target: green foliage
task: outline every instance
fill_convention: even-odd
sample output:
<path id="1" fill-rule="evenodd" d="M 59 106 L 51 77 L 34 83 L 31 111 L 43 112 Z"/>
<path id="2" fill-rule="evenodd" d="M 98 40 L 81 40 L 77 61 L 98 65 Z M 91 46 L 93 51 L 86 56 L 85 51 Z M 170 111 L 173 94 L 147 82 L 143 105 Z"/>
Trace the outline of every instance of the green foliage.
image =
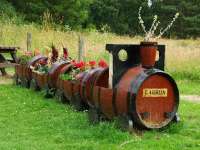
<path id="1" fill-rule="evenodd" d="M 91 2 L 91 0 L 61 0 L 57 1 L 51 0 L 43 0 L 39 1 L 31 0 L 22 0 L 18 1 L 14 0 L 7 0 L 10 1 L 15 6 L 17 10 L 25 15 L 26 20 L 33 22 L 31 21 L 33 21 L 42 23 L 44 18 L 42 17 L 47 11 L 51 16 L 52 14 L 52 20 L 55 24 L 68 25 L 73 28 L 77 29 L 78 28 L 82 28 L 86 22 L 88 18 L 89 6 Z"/>
<path id="2" fill-rule="evenodd" d="M 69 80 L 70 81 L 75 79 L 73 75 L 71 74 L 69 74 L 65 73 L 67 74 L 62 74 L 60 75 L 60 79 L 65 80 L 63 81 Z"/>
<path id="3" fill-rule="evenodd" d="M 0 22 L 3 23 L 10 23 L 21 24 L 23 21 L 23 15 L 20 14 L 20 16 L 13 5 L 5 0 L 1 0 L 0 5 Z"/>
<path id="4" fill-rule="evenodd" d="M 19 62 L 20 64 L 25 65 L 31 60 L 32 56 L 26 55 L 22 55 L 21 57 L 20 55 Z"/>
<path id="5" fill-rule="evenodd" d="M 39 65 L 41 66 L 37 68 L 39 69 L 35 70 L 41 73 L 46 74 L 47 74 L 49 70 L 49 67 L 46 65 Z"/>
<path id="6" fill-rule="evenodd" d="M 60 75 L 60 78 L 63 80 L 70 80 L 68 81 L 76 80 L 76 75 L 82 71 L 78 68 L 74 69 L 72 69 L 72 70 L 66 73 Z"/>
<path id="7" fill-rule="evenodd" d="M 57 1 L 51 0 L 42 0 L 38 1 L 34 0 L 3 0 L 3 5 L 0 6 L 0 10 L 1 10 L 9 16 L 15 16 L 16 12 L 23 15 L 27 21 L 31 22 L 35 22 L 39 23 L 43 25 L 45 29 L 52 28 L 59 28 L 63 30 L 79 29 L 94 30 L 98 30 L 104 32 L 108 32 L 110 31 L 119 34 L 140 35 L 143 33 L 138 23 L 138 10 L 141 5 L 144 8 L 142 14 L 146 26 L 148 27 L 152 24 L 153 15 L 158 15 L 159 19 L 161 22 L 161 27 L 165 27 L 171 20 L 176 12 L 180 12 L 180 16 L 172 28 L 165 36 L 170 37 L 177 37 L 184 38 L 195 37 L 193 38 L 199 37 L 200 27 L 199 29 L 200 19 L 200 5 L 199 1 L 195 0 L 187 1 L 188 0 L 158 1 L 153 1 L 153 5 L 151 9 L 147 7 L 147 1 L 141 0 L 73 0 L 61 0 Z M 12 3 L 13 5 L 9 4 Z"/>

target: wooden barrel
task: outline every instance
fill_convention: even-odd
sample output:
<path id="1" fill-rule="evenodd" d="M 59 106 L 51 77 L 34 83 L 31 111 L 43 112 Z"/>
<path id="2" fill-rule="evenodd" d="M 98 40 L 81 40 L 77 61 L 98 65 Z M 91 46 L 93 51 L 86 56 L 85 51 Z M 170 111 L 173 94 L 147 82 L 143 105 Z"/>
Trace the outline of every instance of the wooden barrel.
<path id="1" fill-rule="evenodd" d="M 60 75 L 63 74 L 67 73 L 70 69 L 71 71 L 72 64 L 68 63 L 70 64 L 68 64 L 61 69 L 60 71 Z M 61 79 L 59 78 L 61 77 L 58 77 L 56 85 L 56 88 L 60 90 L 63 90 L 64 81 Z"/>
<path id="2" fill-rule="evenodd" d="M 42 55 L 40 55 L 33 57 L 28 63 L 27 65 L 28 67 L 33 66 L 35 66 L 36 63 L 41 60 L 47 60 L 48 58 Z"/>
<path id="3" fill-rule="evenodd" d="M 84 102 L 88 104 L 88 105 L 92 107 L 93 105 L 94 107 L 94 103 L 92 97 L 91 99 L 92 91 L 92 87 L 96 78 L 97 74 L 103 69 L 101 68 L 94 68 L 96 69 L 92 69 L 87 72 L 86 73 L 84 77 L 81 82 L 80 95 Z"/>
<path id="4" fill-rule="evenodd" d="M 71 99 L 70 104 L 72 104 L 72 106 L 73 106 L 75 110 L 80 111 L 87 110 L 88 108 L 88 103 L 87 105 L 86 101 L 83 100 L 80 94 L 81 88 L 81 84 L 83 80 L 87 74 L 87 72 L 82 72 L 77 75 L 76 76 L 76 81 L 74 81 L 72 82 L 71 95 Z"/>
<path id="5" fill-rule="evenodd" d="M 18 78 L 21 79 L 23 78 L 23 65 L 19 64 L 18 63 L 15 67 L 15 73 Z"/>
<path id="6" fill-rule="evenodd" d="M 53 64 L 48 73 L 48 87 L 51 88 L 56 88 L 57 79 L 59 78 L 60 72 L 62 69 L 64 67 L 70 63 L 71 62 L 67 62 L 63 61 L 61 62 L 57 62 Z"/>
<path id="7" fill-rule="evenodd" d="M 39 89 L 41 89 L 41 90 L 45 88 L 47 84 L 47 79 L 48 75 L 46 74 L 40 74 L 36 73 L 36 79 L 37 87 L 38 85 Z"/>
<path id="8" fill-rule="evenodd" d="M 134 123 L 143 128 L 153 129 L 156 128 L 161 128 L 169 124 L 173 119 L 178 109 L 179 101 L 179 92 L 176 84 L 174 80 L 167 74 L 159 70 L 154 69 L 146 70 L 140 66 L 129 69 L 125 74 L 124 74 L 114 89 L 103 88 L 96 86 L 94 94 L 97 96 L 95 105 L 98 106 L 101 111 L 107 118 L 111 119 L 115 116 L 129 115 L 132 119 Z"/>
<path id="9" fill-rule="evenodd" d="M 81 72 L 83 73 L 79 73 L 77 76 L 77 80 L 76 81 L 72 81 L 66 80 L 68 81 L 63 81 L 64 96 L 71 102 L 73 103 L 72 100 L 73 102 L 74 95 L 80 92 L 80 84 L 86 74 L 85 72 Z"/>
<path id="10" fill-rule="evenodd" d="M 94 77 L 92 81 L 91 82 L 90 88 L 89 91 L 90 89 L 90 94 L 88 98 L 88 100 L 92 106 L 90 107 L 95 107 L 95 104 L 97 104 L 97 100 L 96 102 L 97 99 L 96 99 L 98 96 L 99 87 L 106 88 L 108 88 L 108 84 L 109 72 L 109 68 L 99 68 L 98 72 L 95 75 L 94 73 Z"/>
<path id="11" fill-rule="evenodd" d="M 32 65 L 34 67 L 38 61 L 39 62 L 41 60 L 47 60 L 48 58 L 44 56 L 40 55 L 34 57 L 26 64 L 28 65 L 24 66 L 24 71 L 23 69 L 24 73 L 24 78 L 29 81 L 32 79 L 32 70 L 30 68 Z"/>

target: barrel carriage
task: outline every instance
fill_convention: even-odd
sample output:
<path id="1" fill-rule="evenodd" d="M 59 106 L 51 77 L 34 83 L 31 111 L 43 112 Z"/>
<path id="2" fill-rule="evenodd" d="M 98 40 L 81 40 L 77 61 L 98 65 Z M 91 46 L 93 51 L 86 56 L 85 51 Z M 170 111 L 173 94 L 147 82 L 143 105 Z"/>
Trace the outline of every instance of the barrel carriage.
<path id="1" fill-rule="evenodd" d="M 150 67 L 141 65 L 140 50 L 140 45 L 108 45 L 106 47 L 110 54 L 112 61 L 109 68 L 96 68 L 91 70 L 85 74 L 80 84 L 80 96 L 81 100 L 89 106 L 89 120 L 93 122 L 98 122 L 103 118 L 109 120 L 116 118 L 123 122 L 123 126 L 127 127 L 133 124 L 138 127 L 150 129 L 161 128 L 166 126 L 172 122 L 173 120 L 177 119 L 177 114 L 179 102 L 179 92 L 177 86 L 175 82 L 171 76 L 164 72 L 165 52 L 165 47 L 162 45 L 158 46 L 157 53 L 159 54 L 158 59 L 155 65 Z M 126 52 L 127 57 L 125 60 L 121 59 L 119 55 L 121 51 Z"/>
<path id="2" fill-rule="evenodd" d="M 46 60 L 47 58 L 47 57 L 40 55 L 33 57 L 28 63 L 23 65 L 21 64 L 17 64 L 15 67 L 15 83 L 17 84 L 21 84 L 26 87 L 28 87 L 26 88 L 30 87 L 30 83 L 32 79 L 33 75 L 31 68 L 32 65 L 34 67 L 37 63 L 38 61 L 42 60 Z"/>
<path id="3" fill-rule="evenodd" d="M 69 103 L 74 106 L 76 110 L 83 110 L 88 109 L 89 120 L 94 123 L 104 120 L 108 120 L 117 119 L 123 127 L 128 128 L 135 126 L 137 127 L 149 129 L 155 129 L 162 128 L 168 125 L 174 120 L 178 120 L 177 111 L 178 113 L 179 99 L 179 92 L 176 83 L 170 75 L 164 72 L 165 60 L 165 45 L 159 45 L 157 50 L 158 56 L 156 63 L 153 66 L 143 65 L 141 58 L 140 45 L 117 45 L 109 44 L 105 46 L 110 55 L 110 63 L 108 68 L 97 67 L 78 74 L 76 81 L 62 80 L 59 76 L 62 74 L 69 73 L 73 67 L 72 63 L 65 61 L 54 63 L 46 75 L 41 75 L 34 73 L 30 76 L 36 84 L 38 89 L 47 89 L 46 95 L 55 95 L 60 101 Z M 44 59 L 44 57 L 38 56 L 31 61 L 28 65 L 32 65 L 40 59 Z M 15 68 L 19 78 L 23 78 L 19 72 L 20 68 L 19 66 Z M 120 56 L 121 52 L 125 53 L 124 57 Z"/>

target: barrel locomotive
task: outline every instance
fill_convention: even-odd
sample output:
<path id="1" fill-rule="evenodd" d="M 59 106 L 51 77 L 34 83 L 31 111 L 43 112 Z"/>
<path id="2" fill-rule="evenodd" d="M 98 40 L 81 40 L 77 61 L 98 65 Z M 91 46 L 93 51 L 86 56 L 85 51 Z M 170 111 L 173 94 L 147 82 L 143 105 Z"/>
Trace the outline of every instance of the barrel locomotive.
<path id="1" fill-rule="evenodd" d="M 109 67 L 96 67 L 84 72 L 80 72 L 76 77 L 77 77 L 75 81 L 69 80 L 63 80 L 59 78 L 61 74 L 68 74 L 73 68 L 73 64 L 68 61 L 54 63 L 44 78 L 41 86 L 48 88 L 47 93 L 53 89 L 53 95 L 54 95 L 63 102 L 68 102 L 76 108 L 74 109 L 81 110 L 88 109 L 89 120 L 94 123 L 103 120 L 111 120 L 117 118 L 122 126 L 128 128 L 136 126 L 137 127 L 149 129 L 157 129 L 162 128 L 168 125 L 173 121 L 179 119 L 177 114 L 179 103 L 179 92 L 176 83 L 172 77 L 164 71 L 165 61 L 165 46 L 160 44 L 156 50 L 158 55 L 155 65 L 144 61 L 141 55 L 141 45 L 127 45 L 107 44 L 105 49 L 109 52 L 110 58 Z M 36 82 L 37 78 L 33 76 L 33 81 Z M 32 62 L 34 62 L 39 59 L 34 58 Z M 145 54 L 144 52 L 145 57 L 150 57 Z"/>

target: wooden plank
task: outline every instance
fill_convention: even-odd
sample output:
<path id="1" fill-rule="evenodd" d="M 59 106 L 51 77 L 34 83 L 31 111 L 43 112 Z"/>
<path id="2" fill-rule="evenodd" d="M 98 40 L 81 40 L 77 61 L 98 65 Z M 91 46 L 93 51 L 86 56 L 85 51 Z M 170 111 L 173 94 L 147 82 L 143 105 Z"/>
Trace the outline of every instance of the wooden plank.
<path id="1" fill-rule="evenodd" d="M 0 63 L 0 68 L 3 68 L 14 67 L 18 64 L 14 63 Z"/>
<path id="2" fill-rule="evenodd" d="M 31 50 L 32 42 L 32 34 L 28 32 L 27 35 L 27 51 L 30 51 Z"/>
<path id="3" fill-rule="evenodd" d="M 85 47 L 84 43 L 85 45 L 83 37 L 80 35 L 79 34 L 79 39 L 78 46 L 79 44 L 78 55 L 78 60 L 81 61 L 85 61 L 85 50 L 84 47 Z"/>
<path id="4" fill-rule="evenodd" d="M 0 46 L 0 51 L 1 53 L 5 52 L 6 53 L 7 52 L 11 52 L 16 51 L 20 48 L 18 47 L 10 47 Z"/>

